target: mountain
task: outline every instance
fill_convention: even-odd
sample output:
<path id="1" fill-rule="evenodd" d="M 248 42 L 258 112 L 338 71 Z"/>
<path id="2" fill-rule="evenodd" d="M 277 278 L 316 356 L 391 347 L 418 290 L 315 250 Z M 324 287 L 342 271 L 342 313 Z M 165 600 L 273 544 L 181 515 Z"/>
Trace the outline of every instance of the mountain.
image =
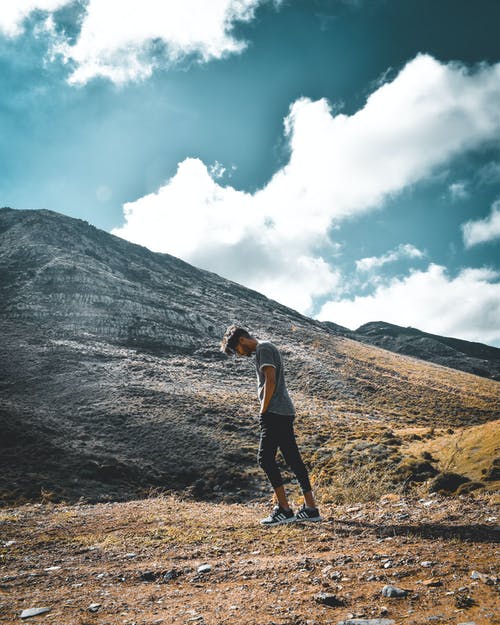
<path id="1" fill-rule="evenodd" d="M 445 337 L 429 333 L 410 327 L 403 327 L 385 322 L 379 321 L 366 323 L 354 331 L 348 330 L 330 322 L 324 322 L 327 327 L 341 335 L 397 353 L 413 357 L 495 380 L 500 380 L 500 349 L 489 345 L 449 337 Z"/>
<path id="2" fill-rule="evenodd" d="M 87 223 L 48 211 L 0 210 L 0 331 L 2 336 L 0 393 L 0 496 L 5 500 L 48 498 L 74 500 L 128 499 L 155 489 L 190 492 L 193 496 L 237 501 L 269 491 L 255 460 L 258 432 L 253 359 L 227 359 L 217 348 L 226 326 L 236 321 L 260 338 L 270 338 L 282 349 L 290 389 L 298 411 L 297 426 L 299 441 L 317 484 L 327 485 L 361 467 L 372 476 L 385 475 L 390 483 L 427 470 L 405 458 L 405 446 L 418 438 L 424 441 L 454 428 L 477 426 L 499 419 L 500 401 L 497 382 L 402 356 L 347 338 L 348 329 L 317 322 L 246 288 L 166 254 L 157 254 L 97 229 Z M 495 476 L 494 467 L 487 466 L 487 476 Z"/>

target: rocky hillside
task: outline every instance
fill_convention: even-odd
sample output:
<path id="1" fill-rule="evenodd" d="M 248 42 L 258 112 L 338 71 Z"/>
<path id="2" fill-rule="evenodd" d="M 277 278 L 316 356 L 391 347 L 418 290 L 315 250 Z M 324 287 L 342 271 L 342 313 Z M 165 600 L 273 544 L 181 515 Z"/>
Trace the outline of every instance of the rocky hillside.
<path id="1" fill-rule="evenodd" d="M 385 322 L 370 322 L 359 327 L 353 334 L 353 338 L 372 344 L 397 353 L 411 356 L 485 377 L 500 380 L 500 349 L 479 343 L 431 334 L 411 327 L 406 328 Z"/>
<path id="2" fill-rule="evenodd" d="M 289 384 L 299 415 L 297 422 L 298 438 L 317 484 L 341 501 L 353 476 L 368 486 L 365 499 L 387 484 L 419 482 L 440 473 L 439 461 L 421 460 L 405 450 L 417 439 L 425 443 L 459 429 L 494 422 L 500 415 L 499 383 L 403 356 L 349 339 L 341 327 L 331 327 L 307 318 L 248 289 L 164 254 L 156 254 L 99 230 L 86 223 L 50 212 L 0 209 L 0 371 L 0 416 L 2 431 L 0 455 L 0 492 L 2 499 L 89 500 L 127 499 L 159 488 L 187 492 L 197 497 L 237 502 L 269 491 L 255 460 L 258 432 L 252 359 L 229 360 L 217 350 L 225 326 L 235 321 L 248 327 L 260 338 L 272 338 L 283 350 Z M 480 488 L 496 488 L 494 457 L 486 459 Z M 463 475 L 477 486 L 476 476 Z M 492 437 L 498 436 L 497 422 Z"/>

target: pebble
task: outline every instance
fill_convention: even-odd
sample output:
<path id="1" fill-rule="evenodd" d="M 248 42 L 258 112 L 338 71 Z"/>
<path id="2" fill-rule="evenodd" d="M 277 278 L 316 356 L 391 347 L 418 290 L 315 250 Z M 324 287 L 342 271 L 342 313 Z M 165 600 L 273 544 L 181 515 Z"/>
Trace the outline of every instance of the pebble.
<path id="1" fill-rule="evenodd" d="M 403 598 L 408 595 L 408 591 L 389 585 L 385 585 L 382 590 L 382 595 L 386 597 L 393 598 Z"/>
<path id="2" fill-rule="evenodd" d="M 88 610 L 91 612 L 97 612 L 101 606 L 101 604 L 97 603 L 93 603 L 89 605 Z"/>
<path id="3" fill-rule="evenodd" d="M 429 568 L 433 566 L 434 564 L 434 562 L 430 561 L 422 561 L 420 564 L 421 566 L 425 568 Z"/>
<path id="4" fill-rule="evenodd" d="M 211 571 L 212 567 L 210 564 L 202 564 L 204 565 L 200 565 L 197 570 L 198 573 L 203 573 Z"/>
<path id="5" fill-rule="evenodd" d="M 32 608 L 23 610 L 20 615 L 20 618 L 24 619 L 43 614 L 48 612 L 52 609 L 51 608 L 45 607 L 42 607 L 38 608 Z"/>
<path id="6" fill-rule="evenodd" d="M 333 594 L 328 593 L 324 592 L 320 592 L 314 596 L 315 602 L 332 607 L 338 607 L 344 605 L 344 601 L 340 598 Z"/>
<path id="7" fill-rule="evenodd" d="M 474 580 L 479 580 L 487 584 L 494 584 L 498 581 L 496 577 L 482 573 L 479 572 L 474 570 L 471 574 L 471 578 Z"/>
<path id="8" fill-rule="evenodd" d="M 59 570 L 61 569 L 61 566 L 51 566 L 46 568 L 43 570 L 47 572 Z"/>
<path id="9" fill-rule="evenodd" d="M 15 540 L 10 540 L 3 543 L 3 547 L 8 547 L 12 546 L 17 543 L 16 542 Z"/>

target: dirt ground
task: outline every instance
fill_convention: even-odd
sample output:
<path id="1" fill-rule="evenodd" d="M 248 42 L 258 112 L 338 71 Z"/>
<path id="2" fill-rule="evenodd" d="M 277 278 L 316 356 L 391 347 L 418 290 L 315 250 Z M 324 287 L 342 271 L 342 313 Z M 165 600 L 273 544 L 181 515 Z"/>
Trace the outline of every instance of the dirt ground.
<path id="1" fill-rule="evenodd" d="M 405 499 L 391 493 L 377 503 L 321 507 L 324 522 L 316 524 L 292 524 L 262 529 L 258 520 L 269 512 L 269 502 L 257 501 L 241 504 L 213 504 L 180 499 L 172 495 L 132 502 L 91 505 L 36 504 L 0 509 L 0 623 L 21 623 L 22 610 L 47 606 L 51 610 L 25 622 L 64 625 L 102 624 L 145 625 L 175 624 L 214 625 L 318 625 L 359 618 L 381 618 L 408 625 L 430 623 L 491 625 L 500 623 L 498 572 L 499 553 L 498 496 L 486 494 L 447 499 L 437 495 L 420 499 Z M 384 598 L 381 591 L 388 584 L 408 591 L 405 598 Z M 333 595 L 334 607 L 320 602 L 319 593 Z M 198 572 L 200 565 L 210 565 L 210 571 Z"/>

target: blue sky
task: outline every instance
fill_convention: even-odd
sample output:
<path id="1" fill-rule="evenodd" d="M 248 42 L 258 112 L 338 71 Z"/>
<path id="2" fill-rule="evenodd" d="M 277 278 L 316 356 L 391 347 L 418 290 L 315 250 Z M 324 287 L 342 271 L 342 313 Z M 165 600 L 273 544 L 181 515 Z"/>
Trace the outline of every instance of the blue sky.
<path id="1" fill-rule="evenodd" d="M 353 328 L 373 319 L 500 346 L 500 43 L 496 27 L 500 21 L 500 5 L 495 0 L 281 0 L 126 0 L 116 3 L 105 0 L 6 0 L 0 4 L 0 205 L 16 208 L 48 208 L 78 218 L 158 252 L 167 252 L 246 285 L 304 313 Z"/>

